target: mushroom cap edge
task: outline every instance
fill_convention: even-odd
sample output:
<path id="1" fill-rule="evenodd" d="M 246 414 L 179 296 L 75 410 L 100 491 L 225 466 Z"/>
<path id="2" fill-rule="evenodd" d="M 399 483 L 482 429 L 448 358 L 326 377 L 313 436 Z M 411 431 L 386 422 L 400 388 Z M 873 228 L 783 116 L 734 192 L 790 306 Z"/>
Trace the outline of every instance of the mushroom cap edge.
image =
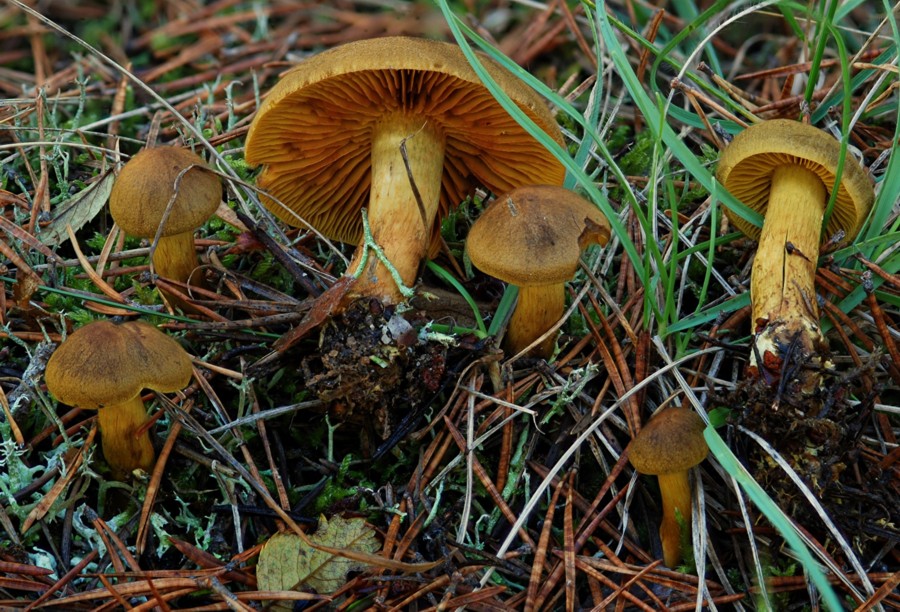
<path id="1" fill-rule="evenodd" d="M 46 366 L 45 381 L 49 391 L 62 403 L 86 409 L 97 409 L 122 403 L 134 397 L 146 388 L 161 392 L 171 392 L 184 388 L 189 382 L 193 372 L 190 357 L 178 342 L 147 322 L 131 321 L 122 323 L 100 320 L 85 325 L 70 334 L 51 356 Z"/>
<path id="2" fill-rule="evenodd" d="M 178 194 L 161 236 L 168 236 L 194 230 L 205 222 L 217 209 L 222 199 L 223 191 L 221 180 L 215 174 L 201 168 L 209 169 L 204 160 L 189 150 L 174 146 L 157 146 L 142 149 L 122 167 L 114 183 L 109 200 L 110 212 L 116 222 L 128 235 L 153 238 L 171 197 L 178 175 L 192 164 L 196 166 L 183 175 L 178 186 Z"/>
<path id="3" fill-rule="evenodd" d="M 829 134 L 813 126 L 789 119 L 772 119 L 750 126 L 735 136 L 731 143 L 721 152 L 716 173 L 717 180 L 748 207 L 764 215 L 768 204 L 768 188 L 772 169 L 777 165 L 793 163 L 809 169 L 821 178 L 830 197 L 834 187 L 840 154 L 840 142 Z M 874 202 L 874 191 L 872 182 L 865 170 L 849 152 L 846 156 L 837 198 L 826 232 L 827 237 L 843 230 L 846 240 L 852 239 L 858 233 Z M 746 221 L 726 207 L 725 212 L 732 224 L 747 236 L 758 240 L 761 229 Z"/>
<path id="4" fill-rule="evenodd" d="M 657 475 L 687 470 L 703 461 L 708 453 L 708 446 L 703 436 L 704 422 L 696 412 L 686 408 L 667 408 L 653 416 L 644 426 L 628 447 L 628 457 L 636 471 L 643 474 Z"/>

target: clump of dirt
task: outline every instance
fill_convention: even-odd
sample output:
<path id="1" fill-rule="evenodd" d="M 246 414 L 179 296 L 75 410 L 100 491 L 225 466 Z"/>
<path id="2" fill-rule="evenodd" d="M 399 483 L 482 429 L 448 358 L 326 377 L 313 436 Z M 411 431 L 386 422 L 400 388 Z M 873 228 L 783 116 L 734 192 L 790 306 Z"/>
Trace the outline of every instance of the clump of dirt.
<path id="1" fill-rule="evenodd" d="M 809 488 L 831 517 L 861 548 L 866 540 L 883 542 L 885 524 L 897 524 L 898 497 L 877 482 L 888 475 L 865 452 L 859 438 L 869 419 L 878 393 L 871 383 L 872 365 L 840 374 L 833 369 L 812 366 L 808 363 L 795 363 L 797 372 L 808 372 L 810 367 L 817 369 L 822 383 L 811 391 L 805 391 L 786 370 L 781 371 L 784 379 L 773 385 L 769 380 L 752 376 L 743 382 L 728 396 L 718 401 L 733 408 L 731 424 L 735 426 L 735 448 L 756 479 L 790 516 L 803 525 L 822 525 L 817 512 L 782 468 L 758 443 L 742 433 L 738 426 L 757 434 L 779 453 Z"/>
<path id="2" fill-rule="evenodd" d="M 433 397 L 443 383 L 446 374 L 447 348 L 443 343 L 421 339 L 418 331 L 425 322 L 414 310 L 402 314 L 374 299 L 362 299 L 353 303 L 341 314 L 325 323 L 320 332 L 318 351 L 301 359 L 301 368 L 307 388 L 319 398 L 330 403 L 332 415 L 339 421 L 359 424 L 384 441 L 390 436 L 399 415 L 415 410 Z"/>

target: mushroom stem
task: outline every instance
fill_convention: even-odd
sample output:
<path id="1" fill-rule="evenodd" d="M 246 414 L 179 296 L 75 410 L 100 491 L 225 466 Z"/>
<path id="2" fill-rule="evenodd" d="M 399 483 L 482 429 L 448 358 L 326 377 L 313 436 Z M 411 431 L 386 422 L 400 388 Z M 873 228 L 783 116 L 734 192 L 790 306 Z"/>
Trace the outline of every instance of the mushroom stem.
<path id="1" fill-rule="evenodd" d="M 515 354 L 523 350 L 552 327 L 561 317 L 565 308 L 565 294 L 564 283 L 520 287 L 517 303 L 508 325 L 508 330 L 504 342 L 508 353 Z M 547 359 L 552 355 L 555 344 L 555 335 L 551 335 L 532 350 L 531 355 Z"/>
<path id="2" fill-rule="evenodd" d="M 688 534 L 690 534 L 691 516 L 691 494 L 688 471 L 680 471 L 657 475 L 663 504 L 663 515 L 659 531 L 663 549 L 663 555 L 666 566 L 673 569 L 679 565 L 682 559 L 681 540 L 681 528 L 676 514 L 681 516 Z"/>
<path id="3" fill-rule="evenodd" d="M 156 274 L 162 277 L 180 282 L 187 283 L 198 264 L 194 243 L 193 232 L 183 232 L 178 234 L 160 237 L 153 254 L 152 260 Z"/>
<path id="4" fill-rule="evenodd" d="M 768 208 L 751 277 L 752 316 L 758 333 L 757 344 L 759 355 L 765 357 L 767 352 L 780 359 L 783 351 L 796 338 L 804 355 L 816 355 L 823 340 L 818 324 L 818 311 L 814 284 L 819 248 L 821 228 L 827 196 L 823 182 L 815 173 L 796 164 L 777 167 L 772 174 Z"/>
<path id="5" fill-rule="evenodd" d="M 420 263 L 427 253 L 432 237 L 432 228 L 439 204 L 445 144 L 441 131 L 421 117 L 397 113 L 388 117 L 376 127 L 373 139 L 371 158 L 371 187 L 368 213 L 372 235 L 407 287 L 415 283 Z M 403 297 L 387 268 L 376 257 L 371 257 L 354 287 L 354 294 L 376 297 L 386 302 L 395 303 L 402 301 Z M 348 269 L 354 273 L 364 254 L 364 246 L 356 251 Z M 404 144 L 409 167 L 409 173 L 401 148 Z M 417 200 L 410 181 L 413 181 L 421 199 Z"/>
<path id="6" fill-rule="evenodd" d="M 99 428 L 101 435 L 103 453 L 116 478 L 123 478 L 132 471 L 139 468 L 148 471 L 154 466 L 155 453 L 149 435 L 146 431 L 137 433 L 147 422 L 147 414 L 139 393 L 131 399 L 120 404 L 107 406 L 98 409 Z"/>

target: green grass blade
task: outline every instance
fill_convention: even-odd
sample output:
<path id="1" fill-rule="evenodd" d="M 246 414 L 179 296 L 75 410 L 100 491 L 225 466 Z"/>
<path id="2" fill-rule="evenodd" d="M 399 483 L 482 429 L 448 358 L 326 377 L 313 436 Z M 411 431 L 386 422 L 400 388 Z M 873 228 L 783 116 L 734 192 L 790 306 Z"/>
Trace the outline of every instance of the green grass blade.
<path id="1" fill-rule="evenodd" d="M 608 49 L 619 76 L 623 80 L 630 95 L 651 128 L 661 127 L 662 140 L 670 151 L 684 166 L 687 172 L 693 176 L 702 186 L 712 193 L 715 177 L 697 158 L 684 142 L 666 122 L 657 107 L 657 103 L 647 95 L 632 68 L 628 59 L 617 40 L 605 7 L 605 3 L 601 0 L 597 5 L 597 19 L 602 37 Z M 762 226 L 762 216 L 746 206 L 725 190 L 720 190 L 720 198 L 723 204 L 741 218 L 757 226 Z"/>
<path id="2" fill-rule="evenodd" d="M 806 85 L 804 96 L 807 105 L 811 105 L 813 95 L 818 85 L 818 76 L 831 30 L 837 8 L 840 3 L 838 0 L 832 0 L 828 3 L 827 14 L 817 18 L 816 15 L 810 14 L 809 16 L 817 25 L 815 37 L 815 46 L 810 64 L 810 71 Z M 817 2 L 810 5 L 810 13 L 812 8 L 819 6 Z M 837 41 L 839 37 L 834 38 Z"/>
<path id="3" fill-rule="evenodd" d="M 799 559 L 809 577 L 817 587 L 827 608 L 836 612 L 844 609 L 837 594 L 807 547 L 803 542 L 799 533 L 791 521 L 769 497 L 734 455 L 713 427 L 707 426 L 703 433 L 711 452 L 725 471 L 734 478 L 751 500 L 781 534 Z"/>
<path id="4" fill-rule="evenodd" d="M 685 331 L 714 321 L 721 315 L 733 312 L 739 309 L 750 305 L 750 296 L 749 292 L 745 292 L 695 314 L 681 319 L 669 327 L 667 331 L 671 334 Z"/>
<path id="5" fill-rule="evenodd" d="M 500 331 L 502 324 L 507 321 L 512 312 L 517 300 L 519 288 L 515 285 L 508 284 L 506 289 L 499 303 L 487 332 L 489 336 L 496 336 Z"/>
<path id="6" fill-rule="evenodd" d="M 900 198 L 900 156 L 895 154 L 890 156 L 887 169 L 882 179 L 880 188 L 868 226 L 864 232 L 864 238 L 869 239 L 879 236 L 882 232 L 893 210 L 894 205 Z M 883 5 L 890 24 L 894 41 L 893 50 L 894 56 L 900 48 L 900 33 L 896 19 L 888 2 L 884 0 Z M 893 137 L 895 143 L 900 136 L 900 106 L 898 106 L 894 122 L 895 132 Z M 883 251 L 867 250 L 862 250 L 866 257 L 874 260 Z"/>
<path id="7" fill-rule="evenodd" d="M 472 309 L 478 330 L 483 337 L 488 334 L 479 309 L 476 303 L 472 297 L 453 275 L 432 260 L 427 260 L 426 265 L 428 269 L 446 283 L 451 286 L 459 293 Z"/>

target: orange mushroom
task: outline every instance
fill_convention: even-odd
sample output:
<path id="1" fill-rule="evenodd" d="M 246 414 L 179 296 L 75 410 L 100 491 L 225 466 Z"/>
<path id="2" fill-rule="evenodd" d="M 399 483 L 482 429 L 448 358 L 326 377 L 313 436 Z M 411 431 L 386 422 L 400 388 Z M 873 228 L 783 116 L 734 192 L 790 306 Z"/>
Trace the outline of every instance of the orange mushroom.
<path id="1" fill-rule="evenodd" d="M 682 556 L 682 534 L 680 524 L 684 524 L 688 530 L 686 535 L 690 536 L 691 512 L 691 492 L 688 471 L 705 459 L 709 449 L 703 436 L 704 422 L 695 412 L 684 408 L 669 408 L 655 414 L 644 426 L 628 447 L 628 459 L 638 473 L 657 476 L 663 505 L 663 515 L 659 531 L 662 544 L 664 561 L 668 567 L 674 568 L 680 563 Z"/>
<path id="2" fill-rule="evenodd" d="M 179 343 L 148 323 L 137 321 L 118 323 L 107 321 L 95 321 L 75 330 L 54 352 L 47 363 L 45 378 L 48 390 L 62 403 L 85 409 L 97 410 L 103 453 L 115 477 L 121 479 L 136 469 L 150 470 L 154 464 L 155 454 L 148 432 L 140 430 L 147 424 L 147 415 L 140 394 L 145 387 L 160 392 L 172 392 L 187 386 L 192 374 L 191 359 Z"/>
<path id="3" fill-rule="evenodd" d="M 574 277 L 582 250 L 592 244 L 605 245 L 610 237 L 610 227 L 607 219 L 596 206 L 570 190 L 554 186 L 538 185 L 518 188 L 496 198 L 472 226 L 466 242 L 466 251 L 474 266 L 487 274 L 519 287 L 518 301 L 509 322 L 504 342 L 506 350 L 514 354 L 524 350 L 556 324 L 565 311 L 565 283 Z M 551 357 L 556 339 L 550 336 L 533 349 L 534 356 Z"/>
<path id="4" fill-rule="evenodd" d="M 751 296 L 756 348 L 750 355 L 751 367 L 766 370 L 776 381 L 788 346 L 798 346 L 800 360 L 821 364 L 821 356 L 827 349 L 819 324 L 815 279 L 825 210 L 833 191 L 837 189 L 837 198 L 825 234 L 827 238 L 840 234 L 848 241 L 857 235 L 875 200 L 872 183 L 862 166 L 850 155 L 845 155 L 841 180 L 837 184 L 837 170 L 842 158 L 839 141 L 819 129 L 799 122 L 784 119 L 766 121 L 750 127 L 737 135 L 720 156 L 717 178 L 737 199 L 765 216 L 763 227 L 758 228 L 726 209 L 730 221 L 745 234 L 759 241 L 751 275 Z M 819 375 L 810 373 L 799 377 L 800 389 L 808 393 L 818 386 Z M 757 363 L 757 352 L 764 363 Z"/>
<path id="5" fill-rule="evenodd" d="M 162 277 L 186 283 L 197 266 L 193 234 L 218 208 L 223 194 L 221 180 L 210 171 L 204 161 L 191 151 L 177 147 L 164 146 L 143 149 L 126 163 L 117 177 L 110 195 L 110 212 L 117 224 L 128 234 L 144 238 L 154 238 L 161 223 L 165 222 L 152 259 L 156 273 Z M 175 198 L 167 219 L 162 219 L 173 195 Z"/>
<path id="6" fill-rule="evenodd" d="M 440 247 L 440 219 L 480 186 L 497 193 L 525 184 L 563 184 L 564 167 L 503 109 L 473 70 L 458 47 L 448 43 L 405 37 L 387 37 L 344 44 L 309 58 L 285 74 L 269 94 L 251 124 L 246 143 L 246 159 L 264 167 L 257 184 L 284 204 L 263 196 L 263 204 L 282 220 L 297 227 L 307 223 L 331 239 L 354 243 L 363 238 L 362 211 L 366 207 L 372 235 L 406 289 L 415 283 L 422 258 L 434 256 Z M 395 304 L 407 296 L 378 257 L 368 257 L 368 248 L 358 249 L 347 271 L 358 276 L 353 292 Z M 555 141 L 562 144 L 560 130 L 542 98 L 503 68 L 482 55 L 486 69 L 513 101 Z"/>

